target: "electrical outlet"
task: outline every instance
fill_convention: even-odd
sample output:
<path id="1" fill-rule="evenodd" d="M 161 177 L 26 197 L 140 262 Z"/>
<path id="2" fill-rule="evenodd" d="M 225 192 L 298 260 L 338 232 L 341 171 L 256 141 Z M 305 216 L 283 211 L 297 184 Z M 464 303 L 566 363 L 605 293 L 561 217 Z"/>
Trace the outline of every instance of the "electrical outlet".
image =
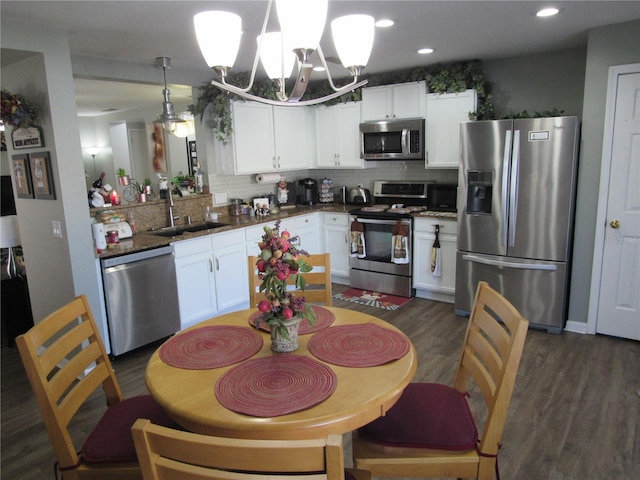
<path id="1" fill-rule="evenodd" d="M 223 193 L 215 193 L 215 197 L 214 195 L 216 205 L 217 204 L 222 204 L 227 203 L 227 193 L 225 192 L 221 192 Z"/>
<path id="2" fill-rule="evenodd" d="M 62 238 L 61 223 L 58 221 L 52 221 L 53 236 L 55 237 Z"/>

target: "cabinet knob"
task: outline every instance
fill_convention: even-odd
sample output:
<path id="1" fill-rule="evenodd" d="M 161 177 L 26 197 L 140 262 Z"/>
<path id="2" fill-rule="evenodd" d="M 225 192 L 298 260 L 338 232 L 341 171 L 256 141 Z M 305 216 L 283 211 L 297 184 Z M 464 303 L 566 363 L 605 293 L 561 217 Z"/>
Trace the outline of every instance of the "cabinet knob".
<path id="1" fill-rule="evenodd" d="M 612 220 L 610 223 L 611 228 L 616 229 L 620 227 L 620 223 L 619 220 Z"/>

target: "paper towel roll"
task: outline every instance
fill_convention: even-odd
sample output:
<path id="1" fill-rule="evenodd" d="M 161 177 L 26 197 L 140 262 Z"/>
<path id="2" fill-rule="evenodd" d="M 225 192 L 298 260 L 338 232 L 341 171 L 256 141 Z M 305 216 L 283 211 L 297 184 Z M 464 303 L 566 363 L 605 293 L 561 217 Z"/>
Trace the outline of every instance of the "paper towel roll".
<path id="1" fill-rule="evenodd" d="M 265 174 L 257 174 L 255 178 L 256 179 L 256 183 L 263 184 L 261 183 L 270 184 L 276 184 L 280 181 L 281 177 L 280 174 L 276 173 L 267 173 Z"/>
<path id="2" fill-rule="evenodd" d="M 104 223 L 96 223 L 92 225 L 93 236 L 95 244 L 96 249 L 106 249 L 107 245 L 104 230 Z"/>

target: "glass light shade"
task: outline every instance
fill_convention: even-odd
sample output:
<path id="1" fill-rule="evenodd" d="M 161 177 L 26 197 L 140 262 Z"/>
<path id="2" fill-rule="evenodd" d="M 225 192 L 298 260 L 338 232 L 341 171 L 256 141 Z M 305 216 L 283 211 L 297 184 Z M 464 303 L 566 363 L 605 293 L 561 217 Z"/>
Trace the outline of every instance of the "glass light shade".
<path id="1" fill-rule="evenodd" d="M 373 45 L 375 25 L 374 18 L 368 15 L 357 14 L 340 17 L 331 22 L 332 35 L 336 49 L 342 63 L 345 68 L 360 66 L 363 67 L 367 64 Z"/>
<path id="2" fill-rule="evenodd" d="M 87 147 L 86 150 L 88 154 L 94 156 L 98 154 L 100 150 L 100 148 L 98 147 Z"/>
<path id="3" fill-rule="evenodd" d="M 193 120 L 186 120 L 183 122 L 177 123 L 175 129 L 172 133 L 174 136 L 182 138 L 192 135 L 195 131 L 194 123 Z"/>
<path id="4" fill-rule="evenodd" d="M 234 13 L 222 11 L 207 11 L 198 13 L 194 17 L 194 25 L 198 43 L 206 62 L 210 68 L 215 67 L 226 67 L 231 68 L 235 61 L 239 48 L 242 30 L 242 25 L 241 18 Z"/>
<path id="5" fill-rule="evenodd" d="M 302 49 L 315 50 L 318 46 L 323 33 L 326 20 L 328 4 L 328 0 L 276 0 L 277 14 L 285 45 L 287 50 Z"/>
<path id="6" fill-rule="evenodd" d="M 162 123 L 163 127 L 163 129 L 169 133 L 173 133 L 175 130 L 178 124 L 178 123 L 171 121 L 166 121 Z"/>
<path id="7" fill-rule="evenodd" d="M 269 78 L 272 79 L 287 78 L 291 75 L 296 58 L 294 53 L 290 51 L 285 52 L 283 46 L 281 32 L 271 32 L 264 35 L 259 35 L 256 40 L 260 48 L 260 58 L 263 66 Z"/>

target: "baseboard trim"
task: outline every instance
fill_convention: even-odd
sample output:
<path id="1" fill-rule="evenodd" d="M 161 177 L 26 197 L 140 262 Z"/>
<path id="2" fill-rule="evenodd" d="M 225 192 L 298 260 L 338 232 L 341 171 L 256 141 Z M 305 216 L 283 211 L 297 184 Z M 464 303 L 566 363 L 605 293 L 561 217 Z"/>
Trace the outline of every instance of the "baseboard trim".
<path id="1" fill-rule="evenodd" d="M 569 321 L 567 321 L 564 330 L 570 332 L 576 333 L 587 334 L 587 324 L 583 322 Z"/>

